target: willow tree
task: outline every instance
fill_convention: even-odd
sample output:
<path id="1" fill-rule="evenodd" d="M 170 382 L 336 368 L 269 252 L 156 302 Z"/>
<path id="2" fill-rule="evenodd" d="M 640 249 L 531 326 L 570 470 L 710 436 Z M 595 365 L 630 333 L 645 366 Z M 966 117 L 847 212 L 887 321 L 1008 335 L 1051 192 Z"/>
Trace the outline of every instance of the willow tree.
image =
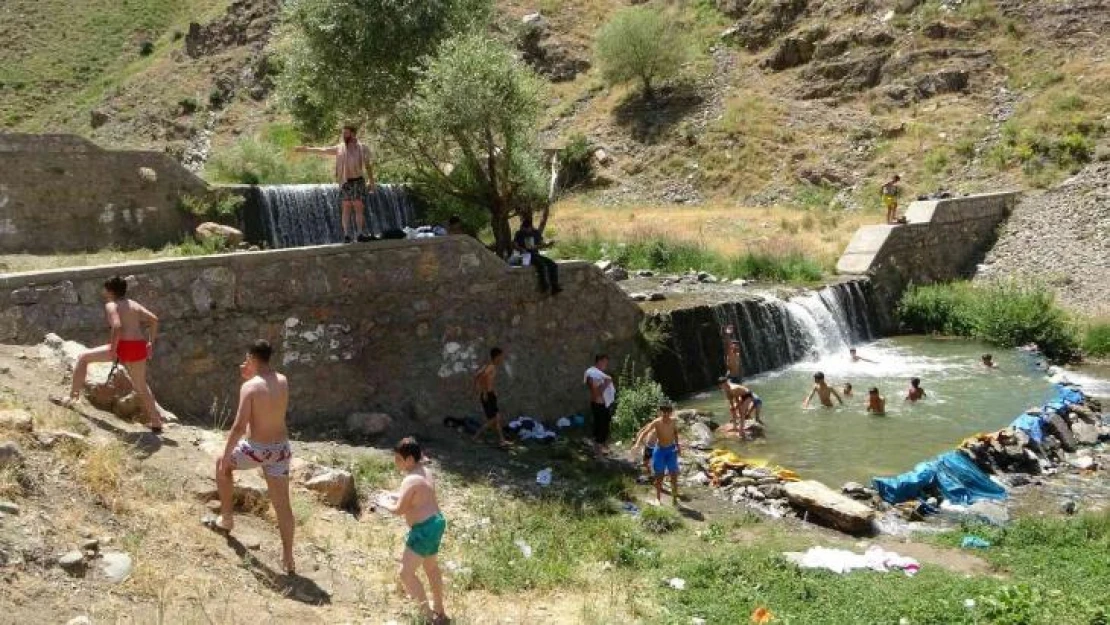
<path id="1" fill-rule="evenodd" d="M 546 205 L 546 185 L 535 143 L 542 106 L 543 82 L 502 42 L 483 34 L 460 35 L 444 42 L 434 57 L 424 60 L 412 95 L 399 105 L 396 116 L 384 129 L 386 141 L 404 154 L 411 163 L 416 182 L 430 197 L 448 200 L 487 212 L 498 253 L 507 254 L 511 248 L 510 217 L 526 214 Z"/>

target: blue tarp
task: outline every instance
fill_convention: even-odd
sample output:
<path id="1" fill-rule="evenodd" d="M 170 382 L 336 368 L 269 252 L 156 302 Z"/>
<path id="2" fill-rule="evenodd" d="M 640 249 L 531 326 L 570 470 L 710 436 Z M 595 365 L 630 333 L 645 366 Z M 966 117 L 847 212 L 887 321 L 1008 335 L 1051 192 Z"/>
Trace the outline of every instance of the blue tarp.
<path id="1" fill-rule="evenodd" d="M 1081 404 L 1084 400 L 1084 395 L 1080 389 L 1074 387 L 1057 384 L 1055 386 L 1057 393 L 1057 400 L 1070 404 Z"/>
<path id="2" fill-rule="evenodd" d="M 1033 441 L 1039 443 L 1043 441 L 1044 435 L 1042 427 L 1043 423 L 1041 415 L 1025 413 L 1019 416 L 1012 422 L 1010 427 L 1021 430 L 1028 434 Z"/>
<path id="3" fill-rule="evenodd" d="M 1005 489 L 994 482 L 963 453 L 958 451 L 951 451 L 936 457 L 932 460 L 920 463 L 910 472 L 891 478 L 874 478 L 873 483 L 882 498 L 889 503 L 899 503 L 922 497 L 929 490 L 937 489 L 944 499 L 952 503 L 967 505 L 982 499 L 998 500 L 1007 498 Z"/>

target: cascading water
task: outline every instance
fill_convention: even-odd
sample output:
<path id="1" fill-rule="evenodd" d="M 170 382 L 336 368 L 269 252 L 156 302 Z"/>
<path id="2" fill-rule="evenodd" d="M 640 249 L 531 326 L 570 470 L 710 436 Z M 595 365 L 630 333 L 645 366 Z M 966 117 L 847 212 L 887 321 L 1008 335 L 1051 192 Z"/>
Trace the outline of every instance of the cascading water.
<path id="1" fill-rule="evenodd" d="M 301 184 L 297 185 L 265 185 L 258 188 L 265 240 L 273 248 L 284 248 L 337 243 L 342 241 L 342 228 L 340 222 L 339 186 L 334 184 Z M 367 228 L 375 235 L 413 225 L 415 221 L 415 211 L 409 193 L 401 185 L 380 185 L 372 192 L 367 194 L 364 201 Z"/>
<path id="2" fill-rule="evenodd" d="M 653 360 L 654 373 L 669 394 L 675 397 L 710 388 L 724 371 L 724 345 L 725 327 L 732 325 L 741 347 L 741 362 L 746 375 L 778 368 L 806 359 L 846 351 L 850 345 L 876 338 L 870 295 L 870 285 L 865 281 L 851 281 L 833 285 L 785 300 L 768 294 L 753 295 L 736 301 L 676 309 L 655 318 L 666 324 L 669 334 L 668 345 Z"/>

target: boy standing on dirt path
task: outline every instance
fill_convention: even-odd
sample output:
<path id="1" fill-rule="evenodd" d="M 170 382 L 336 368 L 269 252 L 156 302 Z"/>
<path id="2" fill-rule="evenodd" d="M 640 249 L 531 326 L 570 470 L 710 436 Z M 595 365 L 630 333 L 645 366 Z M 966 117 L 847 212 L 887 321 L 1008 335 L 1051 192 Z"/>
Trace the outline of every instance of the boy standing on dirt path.
<path id="1" fill-rule="evenodd" d="M 289 576 L 295 574 L 293 550 L 294 522 L 289 493 L 289 476 L 292 453 L 288 438 L 286 415 L 288 404 L 288 382 L 285 376 L 270 369 L 272 346 L 267 342 L 259 339 L 251 345 L 240 368 L 244 382 L 241 387 L 238 410 L 223 453 L 216 466 L 216 478 L 221 506 L 219 517 L 207 517 L 203 522 L 212 529 L 229 533 L 234 527 L 233 513 L 234 497 L 234 471 L 261 468 L 267 485 L 267 492 L 277 518 L 282 545 L 282 567 Z"/>
<path id="2" fill-rule="evenodd" d="M 103 284 L 103 294 L 106 300 L 105 311 L 111 331 L 109 343 L 83 352 L 78 356 L 74 370 L 69 398 L 50 398 L 56 403 L 68 408 L 80 400 L 82 389 L 86 381 L 87 368 L 90 363 L 115 361 L 124 366 L 131 380 L 134 391 L 140 398 L 142 409 L 149 421 L 151 431 L 157 435 L 163 432 L 163 424 L 155 399 L 147 381 L 147 364 L 158 334 L 158 318 L 141 304 L 127 297 L 127 282 L 117 275 Z M 147 331 L 144 337 L 144 325 Z"/>
<path id="3" fill-rule="evenodd" d="M 399 571 L 400 580 L 410 598 L 418 604 L 426 619 L 436 624 L 449 622 L 444 609 L 444 598 L 442 573 L 438 565 L 437 556 L 446 527 L 446 521 L 438 505 L 434 481 L 421 463 L 422 449 L 415 439 L 409 437 L 401 440 L 394 448 L 394 465 L 405 475 L 399 492 L 395 494 L 387 493 L 378 498 L 377 505 L 395 515 L 403 516 L 410 527 L 406 540 Z M 417 567 L 422 567 L 428 579 L 432 597 L 430 608 L 423 585 L 417 576 Z"/>
<path id="4" fill-rule="evenodd" d="M 503 448 L 510 445 L 504 436 L 504 427 L 498 403 L 498 399 L 495 389 L 495 384 L 497 369 L 504 361 L 504 351 L 497 346 L 490 350 L 490 361 L 479 370 L 475 377 L 475 384 L 483 411 L 486 420 L 473 436 L 473 441 L 477 442 L 487 428 L 492 427 L 496 430 L 499 440 L 499 445 Z"/>
<path id="5" fill-rule="evenodd" d="M 635 441 L 633 446 L 637 447 L 644 443 L 650 434 L 654 433 L 656 440 L 656 444 L 652 457 L 652 465 L 656 498 L 656 505 L 661 505 L 662 483 L 664 475 L 670 475 L 672 501 L 675 507 L 679 506 L 678 480 L 680 445 L 677 423 L 673 418 L 674 408 L 669 402 L 660 405 L 658 417 L 645 427 Z"/>

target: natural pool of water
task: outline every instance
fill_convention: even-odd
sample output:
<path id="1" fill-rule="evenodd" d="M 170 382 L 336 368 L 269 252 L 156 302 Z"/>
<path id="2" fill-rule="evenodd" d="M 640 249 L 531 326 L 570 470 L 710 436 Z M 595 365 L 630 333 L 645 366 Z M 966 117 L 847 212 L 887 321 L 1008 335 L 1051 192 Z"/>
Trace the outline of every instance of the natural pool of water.
<path id="1" fill-rule="evenodd" d="M 797 471 L 802 477 L 816 479 L 836 488 L 848 480 L 867 484 L 872 477 L 897 474 L 910 469 L 914 464 L 955 447 L 960 441 L 974 433 L 1001 429 L 1030 406 L 1043 404 L 1054 392 L 1038 356 L 1020 351 L 993 349 L 977 342 L 916 336 L 890 338 L 859 346 L 859 355 L 876 362 L 851 362 L 846 351 L 749 378 L 744 382 L 764 399 L 763 417 L 767 425 L 767 438 L 749 443 L 723 437 L 721 444 L 748 458 L 763 459 Z M 802 409 L 802 402 L 812 387 L 812 375 L 823 370 L 829 383 L 840 391 L 846 381 L 854 386 L 854 395 L 836 408 L 822 408 L 815 397 L 809 410 Z M 727 408 L 721 392 L 714 390 L 680 401 L 680 407 L 712 411 L 719 422 L 727 421 Z M 887 415 L 873 416 L 865 413 L 866 389 L 875 385 L 887 399 Z M 911 377 L 920 377 L 929 397 L 915 404 L 903 400 Z M 981 354 L 991 352 L 1000 367 L 991 371 L 979 364 Z"/>

